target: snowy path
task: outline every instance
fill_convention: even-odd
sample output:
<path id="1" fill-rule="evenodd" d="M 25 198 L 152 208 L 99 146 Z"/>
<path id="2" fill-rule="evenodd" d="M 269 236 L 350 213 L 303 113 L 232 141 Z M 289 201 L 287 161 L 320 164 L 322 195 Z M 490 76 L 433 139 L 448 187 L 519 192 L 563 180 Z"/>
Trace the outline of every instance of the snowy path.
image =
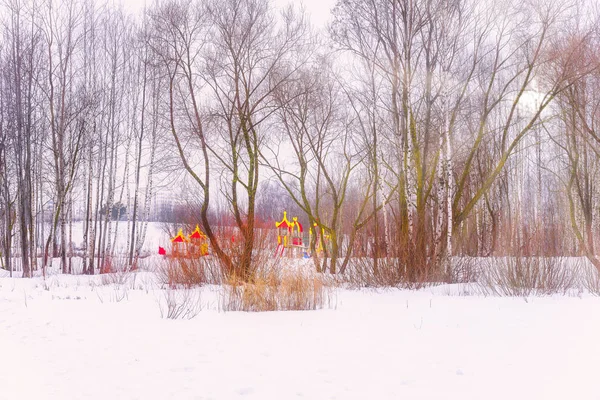
<path id="1" fill-rule="evenodd" d="M 402 399 L 600 399 L 596 370 L 600 359 L 600 299 L 569 297 L 517 299 L 446 296 L 447 288 L 420 291 L 338 292 L 334 309 L 308 312 L 246 313 L 222 313 L 207 309 L 191 320 L 161 320 L 157 303 L 158 293 L 130 289 L 127 300 L 109 302 L 110 286 L 102 298 L 84 282 L 77 282 L 71 277 L 54 277 L 56 285 L 45 291 L 41 280 L 0 280 L 0 399 Z M 203 299 L 210 304 L 210 292 Z"/>

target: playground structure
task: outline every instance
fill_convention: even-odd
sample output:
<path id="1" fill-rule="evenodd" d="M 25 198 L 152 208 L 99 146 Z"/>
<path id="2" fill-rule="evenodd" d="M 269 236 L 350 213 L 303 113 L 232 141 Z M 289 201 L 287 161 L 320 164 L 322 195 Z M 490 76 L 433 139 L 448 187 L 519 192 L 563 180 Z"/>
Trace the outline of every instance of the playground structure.
<path id="1" fill-rule="evenodd" d="M 208 255 L 208 247 L 207 236 L 200 230 L 198 224 L 194 231 L 186 237 L 183 233 L 182 229 L 179 230 L 176 236 L 171 239 L 171 257 L 182 258 L 196 258 Z M 159 254 L 163 255 L 167 255 L 165 249 L 159 246 Z"/>
<path id="2" fill-rule="evenodd" d="M 277 230 L 277 247 L 275 253 L 276 257 L 285 255 L 293 257 L 296 252 L 296 256 L 301 256 L 306 249 L 303 239 L 303 225 L 298 221 L 297 217 L 293 217 L 292 221 L 287 220 L 287 212 L 284 210 L 283 220 L 274 223 Z"/>
<path id="3" fill-rule="evenodd" d="M 310 236 L 312 239 L 312 235 L 316 235 L 316 240 L 315 249 L 316 253 L 321 254 L 323 251 L 323 245 L 328 246 L 330 242 L 330 236 L 326 234 L 325 233 L 323 228 L 322 227 L 319 231 L 318 224 L 314 222 L 314 232 L 312 228 L 310 231 Z"/>
<path id="4" fill-rule="evenodd" d="M 329 236 L 325 234 L 323 228 L 319 232 L 317 223 L 314 224 L 314 230 L 309 228 L 309 235 L 308 240 L 305 240 L 303 227 L 297 217 L 293 217 L 291 222 L 288 220 L 286 210 L 281 221 L 274 223 L 277 230 L 277 247 L 275 253 L 276 258 L 284 256 L 291 257 L 310 257 L 309 250 L 309 245 L 313 235 L 317 235 L 316 240 L 316 247 L 315 251 L 320 254 L 323 250 L 323 241 L 327 246 Z"/>
<path id="5" fill-rule="evenodd" d="M 207 236 L 200 230 L 197 224 L 195 229 L 189 236 L 189 241 L 190 245 L 188 248 L 190 258 L 191 257 L 200 257 L 208 255 L 208 247 Z"/>
<path id="6" fill-rule="evenodd" d="M 308 238 L 304 238 L 304 229 L 297 217 L 293 217 L 291 221 L 287 219 L 287 212 L 284 211 L 282 221 L 275 221 L 275 227 L 277 231 L 277 245 L 274 256 L 277 257 L 311 257 L 309 246 L 313 236 L 316 235 L 316 243 L 315 252 L 320 255 L 323 251 L 323 245 L 327 246 L 329 242 L 329 235 L 326 235 L 323 228 L 319 229 L 318 224 L 314 222 L 314 228 L 309 229 Z M 177 235 L 171 238 L 171 251 L 167 255 L 167 250 L 159 246 L 159 254 L 169 257 L 180 258 L 198 258 L 208 255 L 208 242 L 207 237 L 200 229 L 197 224 L 195 230 L 189 235 L 184 235 L 183 230 L 179 229 Z"/>

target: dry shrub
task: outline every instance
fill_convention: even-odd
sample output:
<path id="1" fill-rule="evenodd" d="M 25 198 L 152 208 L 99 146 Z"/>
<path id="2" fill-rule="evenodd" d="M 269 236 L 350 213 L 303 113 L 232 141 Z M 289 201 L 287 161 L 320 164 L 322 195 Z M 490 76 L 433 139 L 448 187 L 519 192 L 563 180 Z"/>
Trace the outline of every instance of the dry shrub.
<path id="1" fill-rule="evenodd" d="M 127 258 L 123 257 L 107 255 L 102 262 L 102 266 L 100 269 L 100 275 L 102 280 L 102 284 L 106 285 L 115 283 L 116 284 L 124 284 L 131 275 L 131 270 L 129 266 Z"/>
<path id="2" fill-rule="evenodd" d="M 273 243 L 276 243 L 272 230 L 264 229 L 256 229 L 254 233 L 254 243 L 250 263 L 245 262 L 244 247 L 244 241 L 238 229 L 227 226 L 222 226 L 215 229 L 215 234 L 222 250 L 230 259 L 234 267 L 229 271 L 227 264 L 213 253 L 203 257 L 166 257 L 156 268 L 160 281 L 171 288 L 200 286 L 206 284 L 221 284 L 226 281 L 238 280 L 242 278 L 247 281 L 251 281 L 254 276 L 261 274 L 260 269 L 273 268 L 281 261 L 273 256 Z M 241 265 L 249 265 L 249 269 L 242 271 Z"/>
<path id="3" fill-rule="evenodd" d="M 276 238 L 272 229 L 254 229 L 253 251 L 249 263 L 244 252 L 245 243 L 243 237 L 238 228 L 227 226 L 217 228 L 216 233 L 217 239 L 223 252 L 229 256 L 234 267 L 231 271 L 227 271 L 227 266 L 219 260 L 221 266 L 220 270 L 230 279 L 239 278 L 245 278 L 250 281 L 257 274 L 262 274 L 259 270 L 263 269 L 267 265 L 271 265 L 279 260 L 273 257 L 276 244 Z M 248 266 L 248 270 L 242 270 L 241 266 Z"/>
<path id="4" fill-rule="evenodd" d="M 107 273 L 100 275 L 101 280 L 101 284 L 105 286 L 108 285 L 123 285 L 127 284 L 132 274 L 127 271 L 116 271 L 118 272 Z"/>
<path id="5" fill-rule="evenodd" d="M 531 257 L 518 256 L 514 257 L 490 258 L 483 260 L 484 268 L 481 275 L 480 286 L 483 293 L 500 296 L 518 296 L 564 294 L 570 290 L 578 287 L 580 264 L 578 260 L 570 265 L 568 258 L 558 257 Z"/>
<path id="6" fill-rule="evenodd" d="M 100 275 L 114 273 L 127 272 L 132 270 L 129 265 L 127 257 L 123 256 L 113 255 L 107 255 L 100 261 L 101 265 L 99 271 Z"/>
<path id="7" fill-rule="evenodd" d="M 439 263 L 431 262 L 424 264 L 417 268 L 406 259 L 397 257 L 385 257 L 379 258 L 376 266 L 373 258 L 362 257 L 351 259 L 345 272 L 336 277 L 338 284 L 345 284 L 352 288 L 369 287 L 397 287 L 413 289 L 418 289 L 443 282 L 447 280 L 446 276 Z"/>
<path id="8" fill-rule="evenodd" d="M 190 319 L 195 317 L 202 311 L 202 307 L 200 291 L 191 289 L 168 289 L 163 292 L 164 297 L 158 301 L 160 313 L 162 318 L 171 319 Z"/>
<path id="9" fill-rule="evenodd" d="M 456 257 L 451 259 L 452 266 L 448 272 L 448 283 L 473 283 L 479 281 L 481 274 L 481 265 L 478 259 L 471 257 Z"/>
<path id="10" fill-rule="evenodd" d="M 108 298 L 110 302 L 120 302 L 123 300 L 128 299 L 128 290 L 135 287 L 136 274 L 131 272 L 128 268 L 127 262 L 124 258 L 114 257 L 106 257 L 106 260 L 109 260 L 111 267 L 110 271 L 100 274 L 101 286 L 112 286 L 113 290 L 109 292 Z M 104 302 L 104 299 L 100 291 L 96 291 L 100 302 Z"/>
<path id="11" fill-rule="evenodd" d="M 300 272 L 284 271 L 278 269 L 271 268 L 257 273 L 250 282 L 244 282 L 234 277 L 230 278 L 224 287 L 221 305 L 221 309 L 225 311 L 248 311 L 252 312 L 273 311 L 304 310 L 315 310 L 331 306 L 331 290 L 324 283 L 319 276 L 311 276 Z"/>
<path id="12" fill-rule="evenodd" d="M 166 258 L 164 263 L 158 269 L 159 282 L 171 288 L 180 287 L 184 287 L 188 288 L 211 283 L 217 284 L 222 282 L 222 278 L 221 269 L 216 259 L 210 256 L 198 258 L 186 258 L 180 257 Z"/>
<path id="13" fill-rule="evenodd" d="M 113 302 L 117 303 L 129 298 L 128 295 L 128 286 L 124 284 L 115 284 L 110 288 L 96 288 L 95 292 L 100 302 L 103 304 L 106 298 L 109 302 Z"/>
<path id="14" fill-rule="evenodd" d="M 596 268 L 589 262 L 581 268 L 582 272 L 582 287 L 586 290 L 591 294 L 596 296 L 600 296 L 600 274 Z"/>
<path id="15" fill-rule="evenodd" d="M 339 274 L 335 277 L 337 285 L 347 285 L 352 288 L 373 287 L 399 286 L 404 282 L 402 269 L 397 265 L 397 260 L 390 258 L 379 258 L 377 269 L 375 266 L 374 259 L 365 257 L 351 259 L 346 270 L 343 274 Z"/>
<path id="16" fill-rule="evenodd" d="M 110 256 L 106 256 L 102 261 L 102 263 L 99 270 L 100 274 L 106 274 L 114 272 L 116 267 L 113 264 L 113 258 Z"/>

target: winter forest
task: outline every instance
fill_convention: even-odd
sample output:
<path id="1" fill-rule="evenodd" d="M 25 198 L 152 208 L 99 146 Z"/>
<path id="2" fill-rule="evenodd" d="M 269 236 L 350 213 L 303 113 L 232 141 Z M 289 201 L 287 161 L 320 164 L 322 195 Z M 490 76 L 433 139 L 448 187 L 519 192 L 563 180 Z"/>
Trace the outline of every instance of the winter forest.
<path id="1" fill-rule="evenodd" d="M 1 266 L 30 276 L 58 257 L 63 273 L 72 272 L 72 256 L 83 260 L 83 273 L 92 274 L 115 255 L 116 231 L 127 231 L 126 262 L 130 268 L 138 259 L 149 221 L 161 219 L 174 223 L 200 224 L 223 267 L 244 277 L 252 275 L 254 253 L 261 245 L 257 229 L 271 226 L 284 209 L 295 210 L 305 224 L 323 230 L 331 241 L 326 255 L 314 263 L 318 272 L 344 272 L 354 256 L 371 258 L 371 273 L 395 274 L 397 279 L 413 281 L 451 270 L 446 264 L 450 256 L 583 256 L 599 267 L 595 254 L 599 224 L 596 186 L 599 162 L 600 61 L 595 51 L 600 41 L 595 4 L 571 2 L 513 2 L 507 6 L 465 1 L 337 1 L 328 30 L 314 30 L 300 7 L 278 8 L 264 0 L 164 1 L 146 7 L 140 15 L 130 15 L 121 8 L 90 1 L 5 1 L 2 6 L 2 36 L 0 51 Z M 163 190 L 176 194 L 170 215 L 150 214 L 152 197 Z M 223 229 L 235 230 L 241 244 L 237 255 L 228 249 Z M 72 241 L 72 223 L 83 222 L 83 242 Z M 309 247 L 318 246 L 316 234 Z"/>
<path id="2" fill-rule="evenodd" d="M 0 399 L 130 398 L 307 399 L 532 399 L 597 398 L 595 370 L 600 353 L 600 116 L 600 5 L 594 0 L 339 0 L 307 2 L 280 0 L 160 0 L 119 3 L 99 0 L 0 0 L 0 362 L 7 367 L 0 376 Z M 315 23 L 316 3 L 321 3 L 323 23 Z"/>

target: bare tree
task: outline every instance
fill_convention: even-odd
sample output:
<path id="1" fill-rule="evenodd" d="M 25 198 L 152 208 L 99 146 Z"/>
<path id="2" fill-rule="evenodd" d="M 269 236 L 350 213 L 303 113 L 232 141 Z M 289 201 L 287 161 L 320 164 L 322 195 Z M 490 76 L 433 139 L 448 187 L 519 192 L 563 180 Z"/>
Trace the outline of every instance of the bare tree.
<path id="1" fill-rule="evenodd" d="M 205 128 L 206 113 L 201 107 L 198 96 L 204 81 L 200 73 L 203 69 L 200 53 L 206 44 L 205 35 L 206 29 L 205 22 L 207 11 L 204 7 L 188 3 L 171 1 L 149 11 L 153 33 L 148 37 L 149 45 L 160 61 L 160 67 L 168 82 L 168 125 L 175 142 L 178 154 L 186 171 L 200 187 L 202 205 L 200 211 L 200 220 L 215 253 L 228 271 L 233 271 L 233 265 L 230 258 L 222 249 L 217 236 L 214 232 L 209 221 L 209 208 L 211 193 L 211 163 Z M 191 141 L 199 152 L 193 155 L 185 151 Z M 181 100 L 190 100 L 191 106 L 182 105 Z M 198 162 L 201 172 L 197 173 L 194 167 Z"/>
<path id="2" fill-rule="evenodd" d="M 598 200 L 598 177 L 600 136 L 598 130 L 598 121 L 600 109 L 600 98 L 597 93 L 600 88 L 600 60 L 593 50 L 597 45 L 599 39 L 595 30 L 589 31 L 575 32 L 557 44 L 555 51 L 559 54 L 551 73 L 564 77 L 569 83 L 567 89 L 561 92 L 557 102 L 560 117 L 558 127 L 552 131 L 558 131 L 558 135 L 552 135 L 553 141 L 566 157 L 566 176 L 561 176 L 568 202 L 568 213 L 571 227 L 582 253 L 600 270 L 600 262 L 596 255 L 595 236 L 593 231 L 594 221 L 597 217 L 595 204 Z"/>
<path id="3" fill-rule="evenodd" d="M 67 255 L 67 216 L 69 195 L 75 182 L 75 176 L 80 163 L 84 133 L 79 116 L 86 108 L 89 101 L 75 74 L 75 53 L 81 42 L 80 28 L 82 12 L 80 4 L 74 3 L 59 3 L 57 9 L 53 2 L 47 2 L 44 24 L 45 47 L 47 55 L 46 64 L 47 71 L 45 91 L 49 112 L 48 119 L 50 127 L 54 175 L 54 201 L 53 222 L 45 246 L 43 268 L 46 269 L 50 246 L 59 239 L 61 267 L 64 273 L 68 272 Z M 56 236 L 57 228 L 60 228 L 60 238 Z"/>

